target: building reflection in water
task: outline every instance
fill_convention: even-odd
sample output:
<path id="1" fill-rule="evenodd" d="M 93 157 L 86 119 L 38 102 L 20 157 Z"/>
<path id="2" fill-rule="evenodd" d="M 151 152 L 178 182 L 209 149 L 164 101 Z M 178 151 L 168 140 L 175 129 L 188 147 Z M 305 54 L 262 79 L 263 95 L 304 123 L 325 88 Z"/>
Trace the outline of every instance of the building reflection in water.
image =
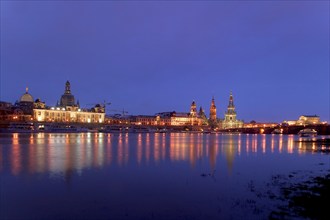
<path id="1" fill-rule="evenodd" d="M 241 145 L 242 145 L 241 141 L 242 137 L 241 139 L 241 134 L 239 134 L 238 143 L 238 152 L 237 152 L 240 157 L 241 153 Z"/>
<path id="2" fill-rule="evenodd" d="M 308 152 L 309 153 L 327 153 L 329 149 L 329 146 L 327 145 L 318 145 L 314 142 L 306 142 L 306 139 L 303 138 L 299 138 L 298 151 L 301 154 Z M 314 140 L 315 142 L 316 138 L 310 138 L 312 139 L 307 139 L 309 141 Z M 317 139 L 320 139 L 329 138 L 324 136 L 319 138 Z"/>
<path id="3" fill-rule="evenodd" d="M 264 134 L 262 134 L 262 152 L 265 153 L 266 153 L 266 135 Z"/>
<path id="4" fill-rule="evenodd" d="M 148 163 L 150 160 L 150 153 L 151 155 L 150 149 L 150 145 L 148 144 L 147 146 L 146 142 L 146 138 L 145 135 L 149 136 L 148 135 L 150 134 L 145 134 L 143 138 L 144 145 L 145 149 L 145 154 L 146 162 Z M 156 146 L 153 147 L 156 148 Z M 140 133 L 139 135 L 141 135 Z"/>
<path id="5" fill-rule="evenodd" d="M 216 166 L 217 155 L 218 151 L 218 141 L 217 143 L 218 138 L 214 135 L 213 135 L 208 138 L 209 142 L 209 147 L 207 148 L 208 150 L 208 154 L 210 165 L 211 170 L 214 170 Z"/>
<path id="6" fill-rule="evenodd" d="M 287 146 L 288 148 L 287 152 L 290 154 L 294 153 L 293 152 L 294 144 L 294 135 L 288 135 L 288 142 Z"/>
<path id="7" fill-rule="evenodd" d="M 228 173 L 232 173 L 233 166 L 234 162 L 235 154 L 239 152 L 237 151 L 236 151 L 238 144 L 239 143 L 235 141 L 238 141 L 239 136 L 235 134 L 229 134 L 224 137 L 224 139 L 227 141 L 222 141 L 222 151 L 224 151 L 224 153 L 227 165 L 228 171 Z"/>
<path id="8" fill-rule="evenodd" d="M 283 143 L 283 135 L 280 135 L 279 138 L 279 152 L 282 153 Z"/>
<path id="9" fill-rule="evenodd" d="M 159 138 L 160 138 L 160 136 L 157 132 L 157 137 L 155 134 L 154 141 L 154 151 L 153 153 L 155 162 L 158 163 L 160 161 L 161 155 L 161 147 L 163 146 L 161 146 Z M 149 150 L 151 146 L 150 145 L 150 135 L 148 132 L 146 140 L 146 145 Z"/>
<path id="10" fill-rule="evenodd" d="M 246 152 L 248 155 L 249 151 L 249 146 L 250 148 L 249 143 L 249 136 L 251 135 L 247 134 L 246 139 Z"/>
<path id="11" fill-rule="evenodd" d="M 211 171 L 217 168 L 217 160 L 221 160 L 220 154 L 224 156 L 230 173 L 233 169 L 235 157 L 246 156 L 253 154 L 287 153 L 291 154 L 317 150 L 317 145 L 313 144 L 300 142 L 296 143 L 298 137 L 294 135 L 257 135 L 235 134 L 196 134 L 182 133 L 130 134 L 106 134 L 102 133 L 58 134 L 39 133 L 37 134 L 13 134 L 8 138 L 10 142 L 0 145 L 0 172 L 4 172 L 8 169 L 13 175 L 17 175 L 22 172 L 35 173 L 43 173 L 48 172 L 52 175 L 61 175 L 68 179 L 72 172 L 82 173 L 84 169 L 91 167 L 102 167 L 106 165 L 117 166 L 125 166 L 129 163 L 138 164 L 160 163 L 163 161 L 185 161 L 189 162 L 192 167 L 195 167 L 197 161 L 207 157 Z"/>
<path id="12" fill-rule="evenodd" d="M 107 165 L 110 165 L 112 161 L 113 157 L 112 144 L 111 134 L 106 134 L 106 159 Z"/>
<path id="13" fill-rule="evenodd" d="M 15 175 L 19 174 L 19 173 L 21 169 L 21 146 L 19 145 L 19 141 L 18 134 L 13 134 L 13 142 L 11 150 L 11 157 L 10 155 L 11 161 L 11 169 L 13 174 Z"/>
<path id="14" fill-rule="evenodd" d="M 119 166 L 122 166 L 123 164 L 124 151 L 123 146 L 123 139 L 122 134 L 119 134 L 118 139 L 118 143 L 117 147 L 118 145 L 117 152 L 117 161 Z"/>

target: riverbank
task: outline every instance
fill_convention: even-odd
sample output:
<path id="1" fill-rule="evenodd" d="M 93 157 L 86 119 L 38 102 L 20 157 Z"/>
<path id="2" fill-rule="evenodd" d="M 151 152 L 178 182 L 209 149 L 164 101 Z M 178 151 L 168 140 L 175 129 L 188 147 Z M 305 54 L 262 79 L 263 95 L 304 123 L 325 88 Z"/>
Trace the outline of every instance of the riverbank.
<path id="1" fill-rule="evenodd" d="M 330 219 L 330 213 L 328 209 L 328 204 L 330 204 L 330 169 L 323 163 L 319 163 L 320 169 L 318 172 L 310 172 L 306 173 L 302 172 L 293 172 L 286 176 L 279 176 L 273 183 L 279 190 L 278 196 L 271 198 L 278 201 L 284 201 L 284 205 L 279 205 L 277 210 L 272 211 L 270 214 L 269 219 L 293 219 L 297 218 L 314 219 Z M 329 155 L 330 153 L 330 138 L 325 138 L 323 139 L 303 139 L 296 142 L 305 143 L 313 146 L 304 149 L 313 153 L 317 153 Z"/>
<path id="2" fill-rule="evenodd" d="M 272 219 L 289 219 L 296 218 L 319 219 L 330 219 L 330 214 L 328 205 L 330 204 L 330 170 L 328 170 L 326 175 L 321 176 L 311 177 L 307 180 L 300 183 L 293 183 L 286 186 L 281 186 L 280 189 L 281 194 L 278 199 L 285 200 L 287 201 L 287 205 L 279 206 L 277 210 L 271 212 L 269 218 Z"/>

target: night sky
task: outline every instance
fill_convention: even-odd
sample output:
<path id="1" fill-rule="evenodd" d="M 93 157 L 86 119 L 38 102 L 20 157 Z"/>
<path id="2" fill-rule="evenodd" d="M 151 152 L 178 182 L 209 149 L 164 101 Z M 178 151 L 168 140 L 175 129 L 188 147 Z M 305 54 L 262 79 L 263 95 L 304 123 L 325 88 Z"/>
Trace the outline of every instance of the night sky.
<path id="1" fill-rule="evenodd" d="M 189 111 L 191 102 L 195 100 L 198 107 L 203 105 L 208 116 L 212 96 L 215 97 L 218 117 L 223 118 L 228 102 L 230 91 L 233 92 L 238 118 L 245 121 L 280 122 L 284 120 L 294 120 L 304 114 L 318 114 L 322 121 L 330 121 L 329 104 L 329 1 L 183 1 L 122 1 L 1 1 L 1 87 L 0 100 L 14 102 L 24 93 L 26 85 L 34 98 L 40 98 L 52 107 L 63 93 L 66 80 L 71 82 L 72 92 L 79 101 L 82 107 L 91 107 L 90 104 L 106 101 L 113 104 L 107 107 L 111 115 L 124 108 L 130 114 L 152 114 L 165 111 Z"/>

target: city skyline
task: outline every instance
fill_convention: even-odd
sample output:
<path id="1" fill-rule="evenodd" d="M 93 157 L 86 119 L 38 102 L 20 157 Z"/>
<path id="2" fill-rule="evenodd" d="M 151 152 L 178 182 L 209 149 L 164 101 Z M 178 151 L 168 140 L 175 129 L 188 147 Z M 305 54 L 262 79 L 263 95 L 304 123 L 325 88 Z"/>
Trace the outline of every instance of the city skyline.
<path id="1" fill-rule="evenodd" d="M 194 99 L 198 107 L 202 106 L 208 116 L 212 96 L 214 95 L 218 118 L 223 118 L 228 105 L 230 90 L 233 94 L 238 118 L 247 122 L 251 120 L 280 122 L 284 120 L 296 119 L 301 115 L 319 115 L 322 121 L 329 121 L 329 2 L 322 1 L 240 2 L 108 2 L 6 2 L 1 2 L 1 78 L 0 100 L 14 102 L 25 92 L 25 87 L 29 87 L 29 91 L 35 99 L 40 98 L 49 105 L 55 105 L 64 90 L 63 83 L 68 79 L 72 84 L 72 92 L 82 105 L 107 101 L 113 104 L 108 109 L 124 109 L 131 114 L 154 114 L 161 111 L 188 111 L 191 103 Z"/>

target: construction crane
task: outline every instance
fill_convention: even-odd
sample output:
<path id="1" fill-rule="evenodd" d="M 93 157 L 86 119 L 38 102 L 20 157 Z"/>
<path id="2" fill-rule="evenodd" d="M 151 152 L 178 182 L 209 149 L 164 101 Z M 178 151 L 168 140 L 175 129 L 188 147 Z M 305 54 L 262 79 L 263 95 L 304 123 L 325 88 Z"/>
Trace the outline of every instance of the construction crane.
<path id="1" fill-rule="evenodd" d="M 95 111 L 99 111 L 105 113 L 106 113 L 106 105 L 110 105 L 112 103 L 104 101 L 103 103 L 91 103 L 86 105 L 92 106 L 91 105 L 95 107 L 93 108 L 98 107 L 104 108 L 102 109 L 97 110 Z"/>
<path id="2" fill-rule="evenodd" d="M 112 109 L 108 111 L 117 112 L 121 112 L 123 117 L 124 115 L 125 117 L 125 114 L 129 113 L 123 109 L 123 110 Z"/>
<path id="3" fill-rule="evenodd" d="M 110 102 L 106 102 L 105 99 L 103 103 L 94 103 L 86 104 L 90 106 L 92 105 L 96 106 L 94 105 L 99 105 L 103 107 L 104 109 L 106 106 L 107 105 L 111 105 L 111 103 Z"/>

